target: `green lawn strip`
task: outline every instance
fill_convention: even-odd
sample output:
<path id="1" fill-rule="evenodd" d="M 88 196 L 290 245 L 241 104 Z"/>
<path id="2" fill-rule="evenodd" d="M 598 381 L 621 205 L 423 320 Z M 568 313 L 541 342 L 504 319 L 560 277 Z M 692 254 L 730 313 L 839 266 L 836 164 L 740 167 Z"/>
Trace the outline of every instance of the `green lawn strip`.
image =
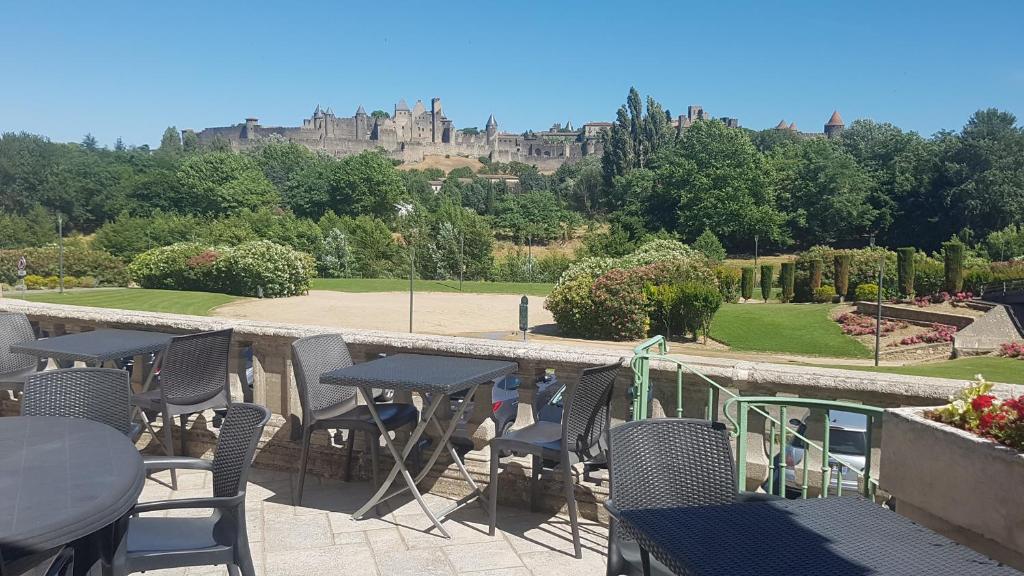
<path id="1" fill-rule="evenodd" d="M 902 366 L 828 366 L 834 368 L 932 377 L 971 380 L 978 374 L 982 374 L 987 381 L 1017 384 L 1024 384 L 1024 361 L 1018 359 L 987 356 L 979 356 Z"/>
<path id="2" fill-rule="evenodd" d="M 405 291 L 409 289 L 408 279 L 393 278 L 387 279 L 338 278 L 317 278 L 312 281 L 312 289 L 345 292 L 382 292 Z M 540 283 L 528 283 L 464 281 L 462 292 L 467 293 L 522 294 L 533 296 L 548 296 L 554 284 Z M 414 290 L 436 292 L 459 292 L 459 280 L 427 280 L 417 279 L 414 283 Z"/>
<path id="3" fill-rule="evenodd" d="M 761 352 L 848 358 L 865 358 L 871 356 L 871 351 L 853 338 L 842 333 L 839 325 L 830 318 L 831 305 L 803 304 L 724 304 L 715 316 L 711 328 L 711 337 L 738 351 Z"/>
<path id="4" fill-rule="evenodd" d="M 119 289 L 71 290 L 62 294 L 55 292 L 27 293 L 24 298 L 29 301 L 130 310 L 160 312 L 207 316 L 216 307 L 238 300 L 239 297 L 219 293 L 131 288 Z"/>

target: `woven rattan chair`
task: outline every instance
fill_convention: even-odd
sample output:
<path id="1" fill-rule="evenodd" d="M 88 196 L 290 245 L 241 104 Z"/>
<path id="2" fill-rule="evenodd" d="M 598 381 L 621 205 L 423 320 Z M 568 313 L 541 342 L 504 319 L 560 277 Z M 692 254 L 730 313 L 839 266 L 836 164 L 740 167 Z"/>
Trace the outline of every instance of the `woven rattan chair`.
<path id="1" fill-rule="evenodd" d="M 673 574 L 670 570 L 656 561 L 651 561 L 635 542 L 617 529 L 617 510 L 682 507 L 728 504 L 738 501 L 736 476 L 728 431 L 723 424 L 693 419 L 660 418 L 625 423 L 610 430 L 609 451 L 610 497 L 606 505 L 611 513 L 607 571 L 608 576 L 647 574 Z M 752 494 L 743 499 L 772 499 L 766 495 Z"/>
<path id="2" fill-rule="evenodd" d="M 186 429 L 189 416 L 209 409 L 224 409 L 230 405 L 230 392 L 228 374 L 229 353 L 232 329 L 174 337 L 169 343 L 162 356 L 159 375 L 159 387 L 133 396 L 132 401 L 142 412 L 143 421 L 155 438 L 163 444 L 167 455 L 174 455 L 172 435 L 174 417 L 178 416 L 180 420 L 180 455 L 187 455 L 187 438 Z M 152 428 L 147 413 L 162 413 L 164 437 L 162 441 Z M 172 468 L 172 487 L 177 489 L 176 474 Z"/>
<path id="3" fill-rule="evenodd" d="M 213 497 L 169 500 L 137 504 L 129 523 L 125 558 L 126 566 L 115 568 L 114 574 L 193 566 L 227 565 L 229 574 L 251 576 L 255 574 L 246 532 L 245 499 L 248 473 L 259 439 L 271 413 L 264 407 L 247 403 L 234 403 L 228 409 L 221 428 L 212 461 L 185 457 L 152 457 L 145 460 L 147 469 L 187 469 L 212 471 Z M 138 517 L 141 513 L 182 509 L 213 509 L 212 515 L 204 517 Z"/>
<path id="4" fill-rule="evenodd" d="M 357 389 L 353 387 L 322 384 L 319 379 L 322 374 L 337 369 L 351 366 L 353 362 L 343 337 L 338 334 L 322 334 L 299 339 L 292 343 L 292 355 L 297 388 L 302 411 L 302 449 L 299 466 L 299 477 L 297 491 L 297 503 L 301 501 L 311 436 L 315 430 L 348 430 L 345 481 L 350 481 L 355 432 L 363 432 L 371 457 L 373 486 L 379 485 L 379 454 L 380 432 L 366 405 L 357 405 Z M 402 403 L 378 403 L 375 408 L 388 431 L 396 430 L 404 426 L 414 426 L 420 417 L 415 405 Z M 418 460 L 418 449 L 413 456 Z"/>
<path id="5" fill-rule="evenodd" d="M 88 419 L 108 425 L 134 439 L 142 428 L 131 420 L 131 391 L 128 372 L 124 370 L 99 368 L 71 368 L 36 373 L 28 377 L 24 384 L 21 411 L 24 416 L 56 416 Z"/>
<path id="6" fill-rule="evenodd" d="M 490 443 L 490 483 L 489 487 L 490 523 L 490 535 L 495 534 L 499 466 L 501 453 L 533 456 L 533 484 L 538 482 L 544 461 L 556 461 L 561 471 L 571 526 L 575 557 L 582 558 L 575 495 L 575 484 L 572 467 L 575 463 L 585 463 L 602 455 L 601 440 L 610 425 L 610 405 L 615 377 L 621 367 L 621 362 L 584 369 L 577 384 L 567 387 L 561 423 L 539 421 L 521 429 L 509 431 L 505 436 L 492 439 Z"/>
<path id="7" fill-rule="evenodd" d="M 38 371 L 41 364 L 39 360 L 34 356 L 22 354 L 14 354 L 9 351 L 9 347 L 14 344 L 19 344 L 36 340 L 36 335 L 26 315 L 19 313 L 0 313 L 0 390 L 20 391 L 25 380 L 29 376 Z"/>

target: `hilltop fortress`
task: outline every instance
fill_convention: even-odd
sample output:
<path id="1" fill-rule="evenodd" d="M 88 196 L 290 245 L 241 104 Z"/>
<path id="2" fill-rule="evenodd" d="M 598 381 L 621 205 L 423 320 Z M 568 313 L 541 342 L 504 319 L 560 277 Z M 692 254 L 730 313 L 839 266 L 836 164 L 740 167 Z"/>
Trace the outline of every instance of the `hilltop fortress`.
<path id="1" fill-rule="evenodd" d="M 576 129 L 570 121 L 563 125 L 555 124 L 546 131 L 518 133 L 500 132 L 493 114 L 487 120 L 483 131 L 473 128 L 457 129 L 443 111 L 440 98 L 432 98 L 429 110 L 418 100 L 411 110 L 404 99 L 394 106 L 393 114 L 378 113 L 368 114 L 361 105 L 352 117 L 337 117 L 330 108 L 316 107 L 311 116 L 295 127 L 270 127 L 260 125 L 257 118 L 247 118 L 245 122 L 231 126 L 207 128 L 195 133 L 200 143 L 208 145 L 221 140 L 235 150 L 243 150 L 266 138 L 282 138 L 337 157 L 342 157 L 373 149 L 383 149 L 393 158 L 408 163 L 421 162 L 427 155 L 481 157 L 503 162 L 518 161 L 536 166 L 542 171 L 553 171 L 563 164 L 603 153 L 603 134 L 613 125 L 609 122 L 589 122 Z M 793 132 L 803 137 L 836 137 L 844 130 L 844 124 L 838 112 L 834 112 L 821 133 L 802 132 L 793 124 L 780 123 L 774 129 Z M 680 132 L 697 120 L 713 120 L 700 105 L 690 105 L 686 112 L 670 122 Z M 739 120 L 730 116 L 716 119 L 733 128 L 739 128 Z"/>
<path id="2" fill-rule="evenodd" d="M 519 133 L 499 132 L 497 123 L 492 114 L 488 119 L 484 130 L 455 128 L 453 121 L 444 115 L 440 98 L 432 98 L 429 110 L 418 100 L 411 110 L 404 99 L 395 105 L 392 116 L 369 115 L 361 105 L 352 117 L 338 117 L 331 110 L 317 106 L 311 117 L 303 120 L 300 127 L 269 127 L 260 125 L 257 118 L 247 118 L 244 123 L 225 127 L 206 128 L 195 133 L 201 144 L 210 144 L 218 140 L 227 141 L 234 150 L 241 150 L 253 145 L 263 138 L 283 138 L 338 157 L 356 154 L 365 150 L 382 148 L 393 158 L 411 163 L 421 161 L 427 155 L 482 157 L 504 162 L 517 161 L 534 165 L 544 171 L 553 170 L 565 162 L 572 162 L 589 155 L 600 155 L 602 148 L 601 133 L 612 126 L 606 122 L 589 122 L 576 130 L 569 121 L 564 125 L 555 124 L 548 131 Z"/>

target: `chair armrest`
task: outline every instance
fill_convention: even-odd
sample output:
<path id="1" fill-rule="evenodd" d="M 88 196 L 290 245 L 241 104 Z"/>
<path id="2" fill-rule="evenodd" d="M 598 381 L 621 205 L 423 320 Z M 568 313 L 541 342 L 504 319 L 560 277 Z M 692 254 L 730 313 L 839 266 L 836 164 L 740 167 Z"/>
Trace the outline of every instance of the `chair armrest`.
<path id="1" fill-rule="evenodd" d="M 178 456 L 146 456 L 143 461 L 146 470 L 181 469 L 186 469 L 212 471 L 212 462 L 208 460 Z"/>
<path id="2" fill-rule="evenodd" d="M 148 512 L 164 510 L 181 509 L 222 509 L 233 508 L 244 502 L 245 496 L 243 492 L 235 496 L 226 497 L 192 498 L 188 499 L 166 500 L 142 503 L 137 504 L 132 511 L 132 515 Z"/>
<path id="3" fill-rule="evenodd" d="M 777 495 L 764 493 L 752 492 L 744 492 L 744 493 L 737 494 L 737 503 L 746 502 L 762 502 L 781 501 L 786 499 Z"/>
<path id="4" fill-rule="evenodd" d="M 604 502 L 604 506 L 612 518 L 613 518 L 617 521 L 621 521 L 619 509 L 616 506 L 613 501 L 609 499 Z"/>

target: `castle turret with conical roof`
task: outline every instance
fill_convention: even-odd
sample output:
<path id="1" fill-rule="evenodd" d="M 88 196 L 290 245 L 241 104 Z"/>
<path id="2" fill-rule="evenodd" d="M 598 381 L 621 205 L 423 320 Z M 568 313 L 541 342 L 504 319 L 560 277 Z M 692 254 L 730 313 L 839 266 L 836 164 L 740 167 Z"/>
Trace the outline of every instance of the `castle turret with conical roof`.
<path id="1" fill-rule="evenodd" d="M 827 137 L 832 138 L 837 136 L 842 133 L 845 127 L 844 121 L 837 110 L 834 111 L 829 120 L 824 127 L 824 132 Z"/>
<path id="2" fill-rule="evenodd" d="M 783 118 L 775 127 L 776 130 L 788 130 L 788 126 Z"/>
<path id="3" fill-rule="evenodd" d="M 488 144 L 493 143 L 496 136 L 497 130 L 497 123 L 493 115 L 494 114 L 490 114 L 485 126 L 485 133 Z"/>
<path id="4" fill-rule="evenodd" d="M 358 140 L 364 140 L 369 138 L 371 128 L 368 115 L 367 115 L 363 106 L 359 105 L 354 118 L 355 120 L 356 129 L 355 138 Z"/>

